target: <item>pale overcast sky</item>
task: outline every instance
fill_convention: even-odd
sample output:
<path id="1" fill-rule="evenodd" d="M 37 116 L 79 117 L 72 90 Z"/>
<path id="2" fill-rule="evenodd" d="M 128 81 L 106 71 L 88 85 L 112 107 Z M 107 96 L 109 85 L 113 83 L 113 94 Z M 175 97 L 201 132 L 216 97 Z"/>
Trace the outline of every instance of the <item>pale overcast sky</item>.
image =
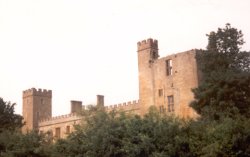
<path id="1" fill-rule="evenodd" d="M 33 87 L 38 88 L 49 89 L 53 90 L 53 115 L 68 114 L 70 106 L 70 100 L 82 100 L 84 105 L 96 103 L 96 94 L 104 94 L 106 105 L 119 103 L 139 99 L 138 82 L 137 51 L 137 42 L 150 37 L 158 40 L 160 56 L 163 56 L 196 48 L 205 48 L 207 44 L 207 39 L 205 35 L 211 31 L 216 31 L 218 27 L 224 27 L 226 23 L 231 23 L 232 26 L 242 30 L 246 43 L 243 49 L 250 50 L 250 0 L 122 0 L 9 0 L 0 0 L 0 97 L 17 104 L 16 113 L 22 113 L 22 91 Z"/>

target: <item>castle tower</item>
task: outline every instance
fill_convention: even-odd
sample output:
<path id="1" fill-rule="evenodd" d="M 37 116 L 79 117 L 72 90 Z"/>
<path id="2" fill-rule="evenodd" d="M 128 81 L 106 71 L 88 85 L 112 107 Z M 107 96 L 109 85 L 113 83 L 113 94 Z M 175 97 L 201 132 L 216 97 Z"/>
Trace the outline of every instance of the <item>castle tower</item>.
<path id="1" fill-rule="evenodd" d="M 195 58 L 197 50 L 191 50 L 175 54 L 170 55 L 159 59 L 158 50 L 158 45 L 157 40 L 149 39 L 137 43 L 138 53 L 139 82 L 139 99 L 141 107 L 141 115 L 144 115 L 148 110 L 150 106 L 155 106 L 160 112 L 181 117 L 195 117 L 197 116 L 193 109 L 188 105 L 194 100 L 194 96 L 191 90 L 197 87 L 199 82 L 196 58 Z"/>
<path id="2" fill-rule="evenodd" d="M 145 114 L 150 106 L 155 105 L 155 97 L 154 93 L 155 89 L 154 84 L 155 86 L 154 79 L 154 70 L 153 65 L 154 67 L 154 62 L 158 59 L 159 55 L 158 54 L 158 40 L 148 39 L 137 43 L 138 60 L 139 78 L 139 92 L 140 104 L 143 104 L 141 110 L 141 115 Z"/>
<path id="3" fill-rule="evenodd" d="M 28 130 L 38 129 L 38 122 L 43 119 L 51 118 L 52 116 L 52 91 L 50 90 L 44 90 L 32 88 L 33 89 L 30 89 L 23 91 L 23 116 L 25 124 L 25 125 L 23 128 L 23 132 L 30 131 Z"/>

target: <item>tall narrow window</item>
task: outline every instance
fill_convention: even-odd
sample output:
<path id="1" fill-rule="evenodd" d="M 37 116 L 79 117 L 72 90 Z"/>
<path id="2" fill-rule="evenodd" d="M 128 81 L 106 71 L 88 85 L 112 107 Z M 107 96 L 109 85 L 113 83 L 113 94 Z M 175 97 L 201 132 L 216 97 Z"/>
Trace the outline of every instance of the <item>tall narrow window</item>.
<path id="1" fill-rule="evenodd" d="M 168 99 L 168 112 L 173 112 L 174 110 L 174 99 L 173 95 L 171 95 L 167 97 Z"/>
<path id="2" fill-rule="evenodd" d="M 60 127 L 59 127 L 55 129 L 55 136 L 56 138 L 60 138 L 60 134 L 61 130 L 60 132 Z"/>
<path id="3" fill-rule="evenodd" d="M 66 126 L 66 134 L 69 134 L 70 132 L 70 126 Z"/>
<path id="4" fill-rule="evenodd" d="M 166 60 L 166 72 L 167 76 L 173 75 L 172 74 L 172 60 L 170 59 L 168 60 Z"/>

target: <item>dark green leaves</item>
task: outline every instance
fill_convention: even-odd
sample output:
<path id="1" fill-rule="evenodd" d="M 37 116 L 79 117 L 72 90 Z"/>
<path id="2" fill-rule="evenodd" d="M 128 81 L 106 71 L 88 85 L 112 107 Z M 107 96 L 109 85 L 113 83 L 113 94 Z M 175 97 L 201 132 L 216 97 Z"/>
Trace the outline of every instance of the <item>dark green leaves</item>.
<path id="1" fill-rule="evenodd" d="M 10 102 L 5 102 L 1 97 L 0 99 L 0 133 L 4 130 L 14 130 L 19 128 L 19 129 L 23 126 L 22 122 L 23 117 L 14 113 L 14 108 L 15 104 L 11 104 Z"/>
<path id="2" fill-rule="evenodd" d="M 219 28 L 216 32 L 212 32 L 208 35 L 208 43 L 207 50 L 202 50 L 196 54 L 198 67 L 202 73 L 202 80 L 198 88 L 193 90 L 195 97 L 195 101 L 190 105 L 204 118 L 218 119 L 224 117 L 234 117 L 239 114 L 244 116 L 249 117 L 250 109 L 250 103 L 249 99 L 250 95 L 249 89 L 250 91 L 250 53 L 245 51 L 240 51 L 241 47 L 244 43 L 243 36 L 242 32 L 237 30 L 236 28 L 232 28 L 230 24 L 226 24 L 225 28 Z"/>

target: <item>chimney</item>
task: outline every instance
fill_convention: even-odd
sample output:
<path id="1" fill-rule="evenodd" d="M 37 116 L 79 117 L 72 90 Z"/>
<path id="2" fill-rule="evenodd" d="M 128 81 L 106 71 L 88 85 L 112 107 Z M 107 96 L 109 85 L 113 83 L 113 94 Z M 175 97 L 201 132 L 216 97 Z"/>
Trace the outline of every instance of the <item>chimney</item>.
<path id="1" fill-rule="evenodd" d="M 71 113 L 81 112 L 82 110 L 82 102 L 80 101 L 76 101 L 72 100 L 71 103 Z"/>
<path id="2" fill-rule="evenodd" d="M 102 95 L 97 95 L 97 106 L 103 106 L 104 108 L 104 96 Z"/>

